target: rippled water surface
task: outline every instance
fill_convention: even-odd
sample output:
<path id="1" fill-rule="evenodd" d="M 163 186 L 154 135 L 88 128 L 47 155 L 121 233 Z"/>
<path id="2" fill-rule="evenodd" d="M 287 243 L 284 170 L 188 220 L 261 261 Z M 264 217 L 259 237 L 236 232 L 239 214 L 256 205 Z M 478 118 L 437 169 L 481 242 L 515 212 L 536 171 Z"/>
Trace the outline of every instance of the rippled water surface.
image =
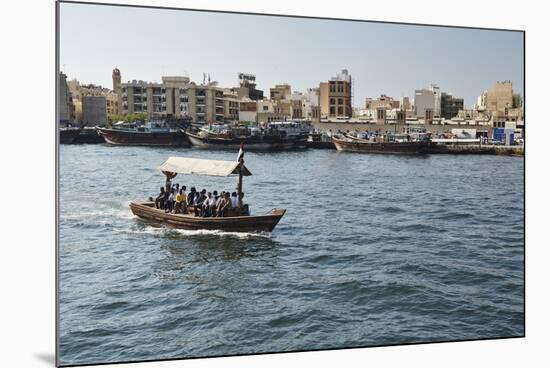
<path id="1" fill-rule="evenodd" d="M 523 288 L 523 159 L 518 157 L 436 155 L 421 157 L 352 154 L 318 150 L 277 153 L 246 153 L 246 163 L 253 175 L 244 179 L 245 196 L 255 215 L 279 206 L 288 210 L 272 235 L 231 234 L 203 231 L 193 232 L 152 226 L 133 217 L 128 207 L 129 201 L 155 195 L 164 179 L 156 168 L 170 155 L 233 160 L 238 153 L 142 147 L 114 147 L 103 145 L 77 145 L 60 147 L 60 363 L 67 364 L 175 358 L 496 337 L 524 335 Z M 235 190 L 236 179 L 178 175 L 175 182 L 210 190 Z"/>

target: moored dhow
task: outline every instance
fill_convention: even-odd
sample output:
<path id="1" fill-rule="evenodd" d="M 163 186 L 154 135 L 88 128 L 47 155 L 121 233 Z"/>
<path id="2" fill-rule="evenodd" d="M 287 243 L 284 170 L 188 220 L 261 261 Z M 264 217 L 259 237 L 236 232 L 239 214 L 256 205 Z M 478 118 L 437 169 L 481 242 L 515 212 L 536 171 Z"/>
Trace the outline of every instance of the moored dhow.
<path id="1" fill-rule="evenodd" d="M 400 141 L 395 140 L 391 141 L 381 137 L 369 139 L 358 138 L 348 135 L 339 134 L 332 137 L 332 140 L 335 146 L 338 151 L 369 153 L 392 154 L 421 154 L 428 153 L 431 146 L 431 142 L 428 139 L 416 141 L 410 141 L 406 140 Z"/>
<path id="2" fill-rule="evenodd" d="M 238 149 L 243 142 L 249 150 L 284 150 L 301 148 L 305 148 L 309 132 L 309 127 L 303 123 L 291 122 L 273 122 L 268 124 L 265 128 L 255 126 L 251 127 L 237 126 L 231 127 L 227 125 L 214 125 L 207 127 L 203 127 L 197 130 L 188 130 L 184 132 L 193 146 L 198 148 L 219 149 Z"/>
<path id="3" fill-rule="evenodd" d="M 62 144 L 70 144 L 75 142 L 81 131 L 81 128 L 71 127 L 62 127 L 60 128 L 59 129 L 59 143 Z"/>
<path id="4" fill-rule="evenodd" d="M 99 132 L 96 127 L 91 127 L 85 126 L 87 127 L 83 127 L 79 134 L 73 142 L 75 144 L 94 144 L 105 143 L 105 139 Z"/>
<path id="5" fill-rule="evenodd" d="M 308 148 L 323 149 L 335 149 L 335 146 L 330 135 L 325 132 L 311 132 L 306 143 Z"/>
<path id="6" fill-rule="evenodd" d="M 218 230 L 228 232 L 244 232 L 248 233 L 267 232 L 272 232 L 285 213 L 286 209 L 275 208 L 269 213 L 262 215 L 251 215 L 241 209 L 249 207 L 242 202 L 241 196 L 239 207 L 231 210 L 224 216 L 208 217 L 196 216 L 193 206 L 187 206 L 182 213 L 173 213 L 157 207 L 155 201 L 130 202 L 130 208 L 133 214 L 145 220 L 173 228 L 189 230 Z M 186 174 L 220 176 L 226 177 L 235 175 L 239 176 L 238 193 L 242 193 L 242 176 L 251 176 L 251 172 L 244 165 L 241 153 L 238 161 L 230 161 L 212 160 L 178 157 L 169 157 L 158 169 L 166 176 L 168 188 L 170 180 L 178 174 Z"/>
<path id="7" fill-rule="evenodd" d="M 111 128 L 97 128 L 100 135 L 102 135 L 107 143 L 115 145 L 171 146 L 188 146 L 189 144 L 185 135 L 179 129 L 175 129 L 161 125 L 157 123 L 147 123 L 141 126 L 116 125 Z"/>

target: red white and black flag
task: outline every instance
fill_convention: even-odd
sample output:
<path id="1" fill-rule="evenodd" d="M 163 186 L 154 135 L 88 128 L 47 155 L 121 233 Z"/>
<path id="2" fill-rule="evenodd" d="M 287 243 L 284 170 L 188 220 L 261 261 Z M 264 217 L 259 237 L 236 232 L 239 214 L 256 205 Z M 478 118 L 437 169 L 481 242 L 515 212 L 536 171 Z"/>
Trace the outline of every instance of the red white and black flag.
<path id="1" fill-rule="evenodd" d="M 244 144 L 243 141 L 240 145 L 240 147 L 237 161 L 242 161 L 244 158 Z"/>

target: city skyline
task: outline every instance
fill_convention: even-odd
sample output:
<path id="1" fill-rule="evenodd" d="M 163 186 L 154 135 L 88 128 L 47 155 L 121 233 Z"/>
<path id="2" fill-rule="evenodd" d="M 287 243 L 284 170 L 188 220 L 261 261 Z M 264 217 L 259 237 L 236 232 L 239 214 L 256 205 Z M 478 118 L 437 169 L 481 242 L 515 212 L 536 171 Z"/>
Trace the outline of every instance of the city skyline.
<path id="1" fill-rule="evenodd" d="M 463 98 L 465 107 L 473 105 L 480 94 L 502 80 L 511 80 L 515 90 L 523 96 L 523 32 L 500 31 L 328 20 L 171 10 L 134 8 L 62 3 L 60 7 L 60 68 L 71 79 L 112 88 L 111 72 L 116 66 L 121 70 L 123 83 L 129 80 L 159 81 L 163 75 L 186 75 L 198 83 L 202 82 L 203 73 L 207 73 L 223 87 L 236 86 L 238 72 L 256 73 L 258 88 L 267 91 L 276 84 L 289 83 L 293 90 L 305 92 L 307 88 L 318 88 L 320 82 L 328 80 L 342 69 L 349 69 L 353 79 L 353 107 L 362 107 L 367 97 L 375 98 L 384 93 L 398 99 L 404 96 L 413 97 L 415 89 L 427 88 L 432 83 L 439 85 L 441 90 Z M 95 26 L 81 27 L 82 21 Z"/>

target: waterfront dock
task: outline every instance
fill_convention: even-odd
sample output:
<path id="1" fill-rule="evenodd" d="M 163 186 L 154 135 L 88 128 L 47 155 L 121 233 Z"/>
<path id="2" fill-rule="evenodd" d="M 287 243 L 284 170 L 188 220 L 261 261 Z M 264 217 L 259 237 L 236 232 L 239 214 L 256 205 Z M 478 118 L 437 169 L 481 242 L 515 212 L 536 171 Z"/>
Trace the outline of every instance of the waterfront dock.
<path id="1" fill-rule="evenodd" d="M 431 147 L 429 153 L 438 154 L 492 154 L 497 155 L 520 156 L 524 156 L 524 146 L 519 145 L 515 146 L 496 145 L 474 144 L 459 144 L 455 145 L 451 144 L 438 144 Z"/>

